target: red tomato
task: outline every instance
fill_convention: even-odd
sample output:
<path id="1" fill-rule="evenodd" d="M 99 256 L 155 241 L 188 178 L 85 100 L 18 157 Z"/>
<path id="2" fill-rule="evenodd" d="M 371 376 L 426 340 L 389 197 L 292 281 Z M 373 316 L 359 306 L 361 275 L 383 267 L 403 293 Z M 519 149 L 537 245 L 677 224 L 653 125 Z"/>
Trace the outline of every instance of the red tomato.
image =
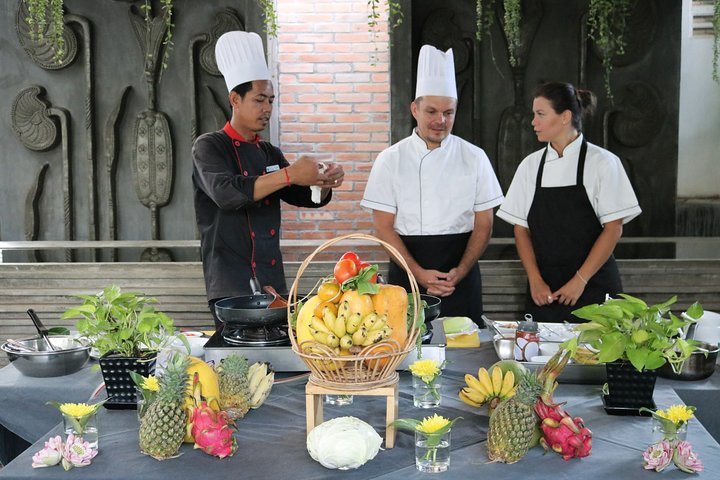
<path id="1" fill-rule="evenodd" d="M 344 281 L 357 275 L 358 271 L 356 264 L 350 259 L 342 259 L 337 262 L 334 268 L 334 275 L 335 279 L 338 284 L 342 284 Z"/>
<path id="2" fill-rule="evenodd" d="M 361 262 L 358 268 L 358 271 L 360 271 L 370 266 L 370 264 L 366 262 Z M 370 280 L 371 283 L 377 283 L 377 273 L 373 275 Z"/>
<path id="3" fill-rule="evenodd" d="M 340 260 L 350 259 L 355 265 L 358 271 L 361 269 L 361 263 L 362 263 L 358 255 L 354 252 L 346 252 L 341 256 Z"/>

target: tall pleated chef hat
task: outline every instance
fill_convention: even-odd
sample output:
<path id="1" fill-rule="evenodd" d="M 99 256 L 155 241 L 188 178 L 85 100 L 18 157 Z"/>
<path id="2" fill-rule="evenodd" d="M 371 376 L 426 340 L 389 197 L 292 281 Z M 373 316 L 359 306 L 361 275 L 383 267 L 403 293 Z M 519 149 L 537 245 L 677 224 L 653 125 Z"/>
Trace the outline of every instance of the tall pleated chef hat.
<path id="1" fill-rule="evenodd" d="M 225 80 L 228 91 L 245 82 L 256 80 L 270 80 L 270 74 L 267 65 L 261 38 L 255 32 L 235 31 L 224 33 L 217 41 L 215 51 L 217 65 Z"/>
<path id="2" fill-rule="evenodd" d="M 430 45 L 423 45 L 419 53 L 417 77 L 416 90 L 415 98 L 428 95 L 433 96 L 440 96 L 451 97 L 457 99 L 457 93 L 455 75 L 454 58 L 452 49 L 443 52 Z"/>

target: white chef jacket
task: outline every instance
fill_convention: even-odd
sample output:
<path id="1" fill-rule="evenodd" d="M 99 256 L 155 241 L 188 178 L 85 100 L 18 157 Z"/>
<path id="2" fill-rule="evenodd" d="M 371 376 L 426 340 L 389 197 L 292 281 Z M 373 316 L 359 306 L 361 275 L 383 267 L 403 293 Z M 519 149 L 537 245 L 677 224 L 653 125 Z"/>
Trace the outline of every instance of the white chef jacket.
<path id="1" fill-rule="evenodd" d="M 503 199 L 501 188 L 487 156 L 481 148 L 451 134 L 435 149 L 429 150 L 424 141 L 414 130 L 413 134 L 381 152 L 374 162 L 361 203 L 363 207 L 395 214 L 394 230 L 401 235 L 436 235 L 465 233 L 473 230 L 475 212 L 483 211 L 499 205 Z"/>
<path id="2" fill-rule="evenodd" d="M 583 181 L 590 203 L 602 225 L 614 220 L 622 219 L 624 225 L 642 212 L 630 182 L 619 158 L 610 152 L 591 143 L 587 144 Z M 527 217 L 535 195 L 536 179 L 544 148 L 527 156 L 518 167 L 504 201 L 496 215 L 511 224 L 528 227 Z M 558 187 L 576 184 L 578 160 L 583 134 L 565 147 L 562 158 L 549 144 L 541 183 L 542 187 Z"/>

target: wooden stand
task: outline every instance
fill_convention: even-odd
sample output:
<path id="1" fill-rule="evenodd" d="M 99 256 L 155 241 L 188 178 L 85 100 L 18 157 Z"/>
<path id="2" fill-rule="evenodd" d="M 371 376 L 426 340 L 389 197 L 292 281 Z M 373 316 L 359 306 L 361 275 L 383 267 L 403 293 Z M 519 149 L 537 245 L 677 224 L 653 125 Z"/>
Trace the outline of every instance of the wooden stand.
<path id="1" fill-rule="evenodd" d="M 393 384 L 368 390 L 357 391 L 351 390 L 337 390 L 316 385 L 310 382 L 306 383 L 306 405 L 307 427 L 307 435 L 316 426 L 323 422 L 323 407 L 324 395 L 381 396 L 387 397 L 386 408 L 386 417 L 385 448 L 390 449 L 394 447 L 396 429 L 394 425 L 390 425 L 397 419 L 398 411 L 398 381 Z"/>

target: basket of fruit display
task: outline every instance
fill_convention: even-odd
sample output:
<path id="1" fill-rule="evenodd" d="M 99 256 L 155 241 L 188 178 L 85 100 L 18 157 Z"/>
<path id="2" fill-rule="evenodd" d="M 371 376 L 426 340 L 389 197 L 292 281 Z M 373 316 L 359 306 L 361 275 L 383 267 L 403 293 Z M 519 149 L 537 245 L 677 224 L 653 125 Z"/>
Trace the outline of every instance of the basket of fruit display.
<path id="1" fill-rule="evenodd" d="M 323 387 L 346 390 L 363 390 L 385 386 L 397 382 L 397 367 L 415 346 L 422 322 L 418 319 L 420 299 L 417 283 L 404 260 L 394 247 L 375 237 L 364 234 L 350 234 L 327 241 L 306 258 L 299 268 L 289 295 L 288 318 L 290 323 L 289 334 L 293 349 L 309 367 L 311 373 L 309 381 Z M 402 286 L 377 284 L 377 265 L 364 264 L 355 254 L 347 253 L 337 263 L 334 269 L 322 283 L 304 299 L 297 299 L 297 289 L 303 273 L 317 254 L 338 243 L 350 239 L 376 242 L 384 247 L 408 275 L 411 291 L 407 292 Z"/>

